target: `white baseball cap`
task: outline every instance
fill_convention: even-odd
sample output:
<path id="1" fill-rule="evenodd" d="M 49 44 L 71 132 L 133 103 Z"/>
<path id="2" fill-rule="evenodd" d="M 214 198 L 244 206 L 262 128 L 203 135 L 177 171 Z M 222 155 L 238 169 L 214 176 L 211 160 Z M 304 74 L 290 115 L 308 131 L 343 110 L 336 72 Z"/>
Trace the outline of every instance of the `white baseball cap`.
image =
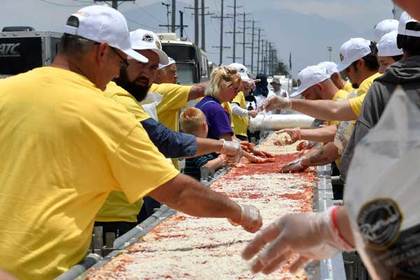
<path id="1" fill-rule="evenodd" d="M 150 50 L 156 53 L 159 57 L 159 64 L 168 64 L 168 57 L 166 53 L 162 49 L 161 43 L 158 37 L 154 32 L 147 30 L 141 29 L 137 29 L 137 30 L 130 32 L 130 37 L 133 50 Z"/>
<path id="2" fill-rule="evenodd" d="M 407 12 L 403 12 L 400 18 L 398 30 L 398 34 L 408 36 L 416 37 L 420 37 L 420 30 L 416 27 L 418 27 L 420 23 L 416 20 L 411 17 Z"/>
<path id="3" fill-rule="evenodd" d="M 173 58 L 169 57 L 168 58 L 168 63 L 166 64 L 159 64 L 159 68 L 158 68 L 159 70 L 169 66 L 176 63 L 176 62 Z"/>
<path id="4" fill-rule="evenodd" d="M 371 46 L 371 41 L 361 38 L 352 38 L 347 41 L 341 46 L 340 51 L 340 62 L 337 66 L 339 73 L 346 69 L 354 62 L 358 60 L 371 53 L 370 44 Z"/>
<path id="5" fill-rule="evenodd" d="M 399 24 L 398 20 L 392 19 L 386 19 L 379 22 L 379 23 L 374 26 L 375 41 L 377 42 L 386 34 L 392 31 L 397 31 L 398 29 L 398 24 Z"/>
<path id="6" fill-rule="evenodd" d="M 72 35 L 76 35 L 99 43 L 106 43 L 110 46 L 118 49 L 134 59 L 147 64 L 148 59 L 137 52 L 131 47 L 130 37 L 127 23 L 124 16 L 116 10 L 107 6 L 93 5 L 82 8 L 70 16 L 67 21 L 65 28 L 64 33 Z"/>
<path id="7" fill-rule="evenodd" d="M 309 88 L 326 80 L 329 79 L 329 76 L 324 68 L 317 65 L 313 65 L 305 68 L 298 73 L 298 82 L 300 83 L 296 91 L 291 94 L 290 97 L 295 97 L 301 94 L 306 90 Z"/>
<path id="8" fill-rule="evenodd" d="M 333 62 L 329 61 L 325 61 L 320 63 L 317 65 L 323 68 L 324 68 L 328 76 L 330 77 L 335 73 L 339 73 L 337 66 L 337 64 Z"/>
<path id="9" fill-rule="evenodd" d="M 402 49 L 399 49 L 397 45 L 397 35 L 398 35 L 397 31 L 391 31 L 383 36 L 379 41 L 377 45 L 378 51 L 378 56 L 385 57 L 389 57 L 402 55 L 403 53 Z"/>
<path id="10" fill-rule="evenodd" d="M 248 74 L 248 69 L 243 64 L 237 63 L 233 63 L 228 66 L 229 67 L 236 69 L 240 76 L 242 81 L 247 81 L 251 80 L 251 79 Z"/>

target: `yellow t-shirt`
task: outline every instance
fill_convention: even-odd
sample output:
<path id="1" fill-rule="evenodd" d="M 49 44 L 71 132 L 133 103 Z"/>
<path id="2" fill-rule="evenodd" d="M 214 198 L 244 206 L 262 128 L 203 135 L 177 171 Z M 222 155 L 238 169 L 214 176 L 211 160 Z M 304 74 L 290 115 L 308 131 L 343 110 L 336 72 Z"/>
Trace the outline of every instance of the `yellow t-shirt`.
<path id="1" fill-rule="evenodd" d="M 169 164 L 153 145 L 142 127 L 125 109 L 108 98 L 86 78 L 73 72 L 53 67 L 43 67 L 0 81 L 0 153 L 2 158 L 0 165 L 0 267 L 13 274 L 18 278 L 36 280 L 53 279 L 83 259 L 89 247 L 95 216 L 111 191 L 123 191 L 130 202 L 135 202 L 154 189 L 178 175 L 178 171 Z"/>
<path id="2" fill-rule="evenodd" d="M 249 121 L 249 117 L 247 116 L 239 116 L 235 114 L 232 114 L 232 119 L 234 131 L 235 135 L 247 136 L 247 132 Z M 246 106 L 246 102 L 245 97 L 242 91 L 236 95 L 232 102 L 237 104 L 243 109 L 247 109 Z"/>
<path id="3" fill-rule="evenodd" d="M 332 100 L 336 101 L 343 100 L 347 99 L 347 97 L 349 94 L 349 92 L 343 89 L 340 90 L 339 89 L 333 97 Z"/>
<path id="4" fill-rule="evenodd" d="M 162 101 L 158 104 L 157 109 L 158 118 L 160 122 L 170 129 L 175 131 L 179 131 L 179 114 L 181 109 L 187 106 L 190 90 L 191 92 L 191 86 L 184 86 L 176 84 L 165 83 L 161 84 L 152 84 L 152 85 L 149 91 L 150 92 L 158 93 L 162 95 Z"/>
<path id="5" fill-rule="evenodd" d="M 357 116 L 360 116 L 363 103 L 365 97 L 374 80 L 382 75 L 379 73 L 377 73 L 373 75 L 364 80 L 356 91 L 357 95 L 357 97 L 349 99 L 349 103 L 352 110 Z"/>
<path id="6" fill-rule="evenodd" d="M 349 94 L 350 93 L 343 89 L 340 90 L 339 89 L 333 97 L 332 100 L 335 101 L 345 100 Z M 341 122 L 336 120 L 332 120 L 327 122 L 329 126 L 330 125 L 337 125 L 337 127 L 340 123 Z"/>
<path id="7" fill-rule="evenodd" d="M 354 88 L 353 88 L 351 83 L 348 81 L 344 84 L 343 90 L 348 91 L 346 92 L 350 93 L 354 91 Z"/>
<path id="8" fill-rule="evenodd" d="M 143 204 L 143 198 L 134 203 L 129 203 L 124 193 L 122 192 L 118 192 L 112 191 L 101 208 L 98 213 L 95 220 L 101 222 L 112 222 L 116 221 L 133 222 L 137 222 L 137 216 Z M 112 99 L 126 108 L 128 112 L 132 113 L 139 122 L 140 122 L 151 117 L 144 111 L 142 107 L 132 95 L 122 88 L 113 82 L 109 82 L 103 95 Z"/>
<path id="9" fill-rule="evenodd" d="M 222 105 L 222 106 L 227 113 L 228 113 L 230 122 L 232 129 L 234 129 L 233 116 L 231 104 L 228 102 L 224 102 L 220 104 Z"/>

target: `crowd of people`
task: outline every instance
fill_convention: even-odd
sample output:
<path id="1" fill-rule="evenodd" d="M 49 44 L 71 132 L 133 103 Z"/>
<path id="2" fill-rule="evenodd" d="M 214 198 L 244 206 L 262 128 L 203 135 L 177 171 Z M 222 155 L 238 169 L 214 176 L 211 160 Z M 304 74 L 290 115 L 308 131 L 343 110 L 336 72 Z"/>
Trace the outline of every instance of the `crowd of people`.
<path id="1" fill-rule="evenodd" d="M 108 6 L 87 6 L 68 17 L 57 55 L 50 66 L 41 67 L 0 81 L 0 153 L 3 159 L 0 163 L 0 261 L 0 279 L 53 279 L 83 259 L 91 244 L 94 227 L 100 227 L 103 241 L 123 235 L 152 214 L 162 203 L 193 216 L 224 218 L 250 232 L 258 232 L 242 254 L 246 260 L 253 259 L 252 272 L 270 273 L 295 255 L 300 256 L 289 266 L 293 272 L 311 260 L 331 257 L 340 250 L 361 252 L 372 276 L 385 279 L 416 279 L 419 263 L 391 262 L 371 261 L 372 255 L 358 239 L 359 221 L 355 222 L 359 209 L 351 209 L 354 190 L 365 186 L 346 184 L 353 192 L 344 197 L 344 206 L 334 207 L 323 213 L 285 215 L 263 229 L 260 211 L 252 205 L 239 205 L 224 195 L 202 186 L 203 169 L 214 171 L 242 160 L 261 164 L 275 160 L 272 155 L 258 150 L 250 141 L 249 122 L 261 112 L 297 111 L 324 121 L 321 127 L 308 129 L 292 128 L 276 132 L 289 135 L 288 140 L 275 142 L 282 145 L 304 140 L 300 157 L 282 167 L 280 172 L 299 172 L 309 167 L 335 162 L 344 183 L 351 182 L 356 174 L 351 172 L 358 163 L 352 161 L 362 140 L 380 121 L 395 91 L 402 88 L 413 104 L 420 104 L 420 22 L 420 9 L 410 1 L 394 1 L 417 19 L 404 12 L 399 21 L 385 20 L 375 27 L 375 40 L 352 38 L 341 45 L 339 65 L 329 61 L 307 67 L 298 73 L 299 88 L 290 94 L 282 88 L 280 78 L 274 77 L 269 83 L 266 76 L 259 74 L 253 79 L 244 65 L 237 63 L 215 67 L 208 82 L 191 85 L 177 85 L 176 62 L 163 51 L 157 35 L 149 30 L 139 29 L 129 32 L 124 15 Z M 178 160 L 184 158 L 186 166 L 181 170 Z M 194 107 L 186 108 L 190 100 L 198 101 Z M 419 225 L 418 219 L 413 218 L 410 225 Z M 394 206 L 392 213 L 400 209 Z"/>

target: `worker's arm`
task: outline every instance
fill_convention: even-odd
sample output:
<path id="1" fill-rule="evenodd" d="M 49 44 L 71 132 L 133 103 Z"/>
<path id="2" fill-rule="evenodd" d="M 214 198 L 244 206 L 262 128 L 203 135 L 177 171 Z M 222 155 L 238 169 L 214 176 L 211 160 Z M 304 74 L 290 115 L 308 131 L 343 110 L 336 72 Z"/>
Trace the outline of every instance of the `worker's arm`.
<path id="1" fill-rule="evenodd" d="M 208 82 L 202 82 L 204 83 L 193 84 L 191 87 L 188 98 L 188 101 L 203 97 L 206 89 L 208 85 Z"/>
<path id="2" fill-rule="evenodd" d="M 332 101 L 334 100 L 313 100 L 295 99 L 291 100 L 291 109 L 295 110 L 319 119 L 326 120 L 337 120 L 341 121 L 352 120 L 356 120 L 357 116 L 352 110 L 348 100 Z"/>
<path id="3" fill-rule="evenodd" d="M 198 156 L 215 152 L 225 154 L 230 157 L 234 157 L 239 156 L 240 152 L 241 152 L 240 145 L 235 143 L 231 143 L 226 141 L 203 138 L 198 138 L 189 134 L 173 131 L 166 127 L 162 124 L 151 118 L 150 118 L 140 122 L 148 134 L 153 143 L 165 157 L 171 158 L 188 157 Z"/>
<path id="4" fill-rule="evenodd" d="M 332 101 L 334 100 L 315 100 L 295 99 L 291 99 L 279 97 L 275 96 L 267 99 L 264 104 L 263 107 L 265 110 L 270 111 L 277 109 L 292 109 L 303 113 L 311 116 L 318 119 L 327 120 L 337 120 L 341 121 L 352 120 L 356 120 L 358 116 L 353 111 L 348 100 Z"/>
<path id="5" fill-rule="evenodd" d="M 172 208 L 193 216 L 202 217 L 226 218 L 237 224 L 241 225 L 246 231 L 255 232 L 262 226 L 262 219 L 257 208 L 250 206 L 241 206 L 236 203 L 223 194 L 215 192 L 210 189 L 203 186 L 197 181 L 190 177 L 179 173 L 179 175 L 162 185 L 148 194 L 148 195 Z"/>
<path id="6" fill-rule="evenodd" d="M 313 149 L 301 157 L 283 166 L 280 171 L 285 173 L 292 172 L 299 172 L 304 170 L 310 166 L 315 166 L 324 165 L 332 162 L 339 157 L 338 149 L 332 141 L 318 148 Z"/>
<path id="7" fill-rule="evenodd" d="M 275 140 L 274 144 L 279 145 L 287 145 L 295 143 L 296 141 L 303 140 L 325 143 L 334 141 L 335 134 L 337 129 L 337 125 L 329 125 L 331 126 L 320 127 L 322 128 L 304 129 L 297 128 L 289 129 L 284 129 L 275 133 L 282 139 Z M 286 133 L 290 136 L 282 140 L 284 133 Z"/>
<path id="8" fill-rule="evenodd" d="M 311 141 L 320 142 L 325 143 L 334 141 L 335 134 L 337 129 L 337 125 L 329 125 L 331 126 L 320 127 L 322 128 L 306 129 L 301 129 L 300 131 L 301 135 L 301 139 Z"/>

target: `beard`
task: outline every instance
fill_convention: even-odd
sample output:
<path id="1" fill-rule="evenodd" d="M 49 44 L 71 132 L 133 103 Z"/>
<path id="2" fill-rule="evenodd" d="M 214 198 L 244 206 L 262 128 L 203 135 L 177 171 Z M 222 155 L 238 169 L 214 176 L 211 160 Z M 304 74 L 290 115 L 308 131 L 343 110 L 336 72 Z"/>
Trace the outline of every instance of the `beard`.
<path id="1" fill-rule="evenodd" d="M 355 89 L 358 89 L 359 88 L 359 84 L 357 83 L 352 83 L 352 87 Z"/>
<path id="2" fill-rule="evenodd" d="M 143 101 L 146 97 L 149 90 L 151 86 L 148 82 L 146 86 L 145 86 L 137 84 L 136 81 L 129 81 L 129 80 L 126 67 L 121 67 L 120 74 L 118 78 L 114 80 L 118 86 L 122 87 L 123 88 L 136 98 L 137 101 L 139 102 Z"/>

